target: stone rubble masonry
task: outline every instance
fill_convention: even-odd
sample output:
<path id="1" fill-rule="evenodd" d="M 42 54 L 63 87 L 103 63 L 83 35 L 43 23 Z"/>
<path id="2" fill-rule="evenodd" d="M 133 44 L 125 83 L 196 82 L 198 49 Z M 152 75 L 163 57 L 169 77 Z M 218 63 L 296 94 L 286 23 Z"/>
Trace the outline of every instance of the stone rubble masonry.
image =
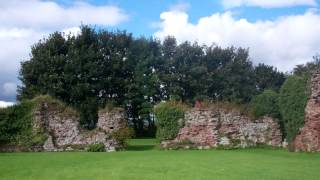
<path id="1" fill-rule="evenodd" d="M 276 147 L 282 147 L 282 135 L 278 124 L 275 119 L 268 117 L 264 117 L 254 121 L 237 111 L 233 110 L 229 111 L 222 109 L 207 109 L 193 108 L 185 113 L 185 119 L 184 117 L 185 124 L 183 128 L 181 128 L 176 138 L 170 141 L 164 141 L 161 143 L 163 148 L 170 148 L 180 146 L 179 148 L 184 148 L 188 149 L 192 146 L 201 149 L 205 149 L 221 147 L 228 148 L 242 148 L 259 145 L 268 145 Z"/>
<path id="2" fill-rule="evenodd" d="M 317 152 L 320 152 L 320 70 L 317 71 L 319 72 L 314 73 L 311 79 L 310 85 L 311 87 L 311 94 L 307 103 L 307 105 L 305 111 L 305 122 L 304 127 L 301 128 L 300 131 L 296 137 L 294 143 L 293 143 L 295 151 Z"/>
<path id="3" fill-rule="evenodd" d="M 111 133 L 116 130 L 120 128 L 126 127 L 126 123 L 123 110 L 119 108 L 109 111 L 105 110 L 99 111 L 98 116 L 99 116 L 97 126 L 94 130 L 89 131 L 81 128 L 79 124 L 79 115 L 66 115 L 60 112 L 59 108 L 55 108 L 49 107 L 48 103 L 43 103 L 34 111 L 34 115 L 33 130 L 43 129 L 46 134 L 48 138 L 45 142 L 43 146 L 43 151 L 57 151 L 80 150 L 84 150 L 88 145 L 98 143 L 104 143 L 106 151 L 115 151 L 119 144 L 111 137 Z"/>
<path id="4" fill-rule="evenodd" d="M 111 110 L 100 110 L 98 113 L 98 117 L 97 127 L 100 128 L 109 134 L 113 132 L 114 130 L 122 128 L 127 126 L 127 122 L 124 117 L 124 110 L 121 108 L 114 108 Z"/>

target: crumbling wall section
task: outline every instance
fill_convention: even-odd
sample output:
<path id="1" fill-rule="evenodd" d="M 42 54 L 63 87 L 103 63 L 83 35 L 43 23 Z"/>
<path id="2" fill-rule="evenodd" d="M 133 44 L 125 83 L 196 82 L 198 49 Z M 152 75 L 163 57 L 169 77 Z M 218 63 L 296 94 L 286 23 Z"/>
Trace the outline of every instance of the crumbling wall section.
<path id="1" fill-rule="evenodd" d="M 282 145 L 282 135 L 278 124 L 275 119 L 268 117 L 264 117 L 253 121 L 253 120 L 237 111 L 228 111 L 221 109 L 203 109 L 195 108 L 185 112 L 185 126 L 181 128 L 177 136 L 174 140 L 161 142 L 164 148 L 169 148 L 173 146 L 184 146 L 181 148 L 189 148 L 190 146 L 194 146 L 200 149 L 205 148 L 215 148 L 219 147 L 232 148 L 242 147 L 242 148 L 259 145 L 268 145 L 278 147 Z"/>
<path id="2" fill-rule="evenodd" d="M 80 127 L 79 121 L 79 117 L 76 112 L 72 112 L 69 108 L 67 114 L 64 109 L 51 107 L 51 105 L 47 103 L 43 102 L 38 106 L 34 112 L 34 118 L 33 127 L 34 131 L 38 131 L 40 129 L 46 133 L 48 138 L 45 142 L 43 146 L 43 151 L 57 151 L 80 150 L 84 150 L 89 144 L 104 143 L 106 151 L 114 151 L 118 147 L 118 143 L 111 137 L 111 133 L 119 128 L 126 127 L 126 123 L 123 111 L 119 109 L 110 112 L 108 111 L 100 111 L 97 126 L 94 130 L 89 131 L 84 129 Z"/>
<path id="3" fill-rule="evenodd" d="M 305 111 L 305 124 L 303 128 L 301 128 L 299 133 L 296 137 L 294 143 L 293 143 L 295 151 L 317 152 L 320 152 L 320 71 L 314 73 L 311 79 L 310 85 L 311 87 L 311 92 Z"/>

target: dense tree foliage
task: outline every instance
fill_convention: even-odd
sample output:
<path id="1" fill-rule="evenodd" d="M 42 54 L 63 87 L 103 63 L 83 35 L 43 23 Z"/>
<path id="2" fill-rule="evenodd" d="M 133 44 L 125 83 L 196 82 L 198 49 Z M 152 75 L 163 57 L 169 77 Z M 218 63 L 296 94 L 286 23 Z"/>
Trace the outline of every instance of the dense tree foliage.
<path id="1" fill-rule="evenodd" d="M 269 66 L 264 64 L 260 64 L 256 67 L 255 68 L 255 72 L 256 84 L 259 92 L 261 92 L 265 89 L 271 89 L 269 90 L 279 91 L 280 88 L 283 83 L 286 79 L 285 75 L 283 73 L 279 73 L 273 66 Z"/>
<path id="2" fill-rule="evenodd" d="M 291 143 L 294 139 L 299 130 L 304 124 L 305 113 L 305 109 L 310 91 L 310 80 L 311 76 L 315 71 L 320 69 L 320 56 L 315 56 L 312 61 L 305 64 L 296 66 L 293 71 L 293 75 L 289 76 L 282 86 L 280 90 L 279 101 L 279 106 L 282 118 L 284 124 L 285 132 L 288 142 Z"/>
<path id="3" fill-rule="evenodd" d="M 295 75 L 292 75 L 287 79 L 281 88 L 280 93 L 279 100 L 279 104 L 280 110 L 283 120 L 287 139 L 290 144 L 293 141 L 300 128 L 304 125 L 304 116 L 305 108 L 307 101 L 308 97 L 307 92 L 307 83 L 308 79 L 304 76 L 303 77 Z"/>
<path id="4" fill-rule="evenodd" d="M 256 118 L 264 116 L 269 116 L 277 118 L 280 118 L 279 103 L 278 104 L 279 98 L 279 97 L 278 93 L 277 93 L 272 90 L 265 90 L 264 92 L 254 97 L 251 103 L 251 110 L 253 114 Z"/>
<path id="5" fill-rule="evenodd" d="M 260 65 L 255 68 L 256 76 L 259 81 L 257 81 L 258 89 L 267 87 L 276 91 L 266 90 L 262 93 L 256 96 L 252 99 L 251 106 L 251 110 L 256 117 L 267 115 L 275 117 L 279 119 L 279 123 L 282 131 L 284 135 L 287 139 L 290 144 L 293 141 L 300 128 L 304 125 L 305 107 L 307 102 L 310 85 L 309 84 L 311 75 L 315 71 L 320 69 L 320 58 L 317 56 L 315 56 L 313 61 L 307 63 L 303 65 L 298 65 L 293 69 L 293 74 L 288 76 L 285 82 L 283 83 L 286 77 L 282 74 L 278 74 L 274 73 L 273 67 L 264 65 Z M 283 84 L 281 87 L 279 84 Z M 279 91 L 280 86 L 281 88 Z"/>
<path id="6" fill-rule="evenodd" d="M 320 56 L 314 56 L 313 59 L 314 60 L 305 64 L 297 65 L 294 69 L 293 71 L 294 75 L 301 76 L 301 77 L 304 76 L 308 79 L 315 70 L 319 70 L 320 68 Z"/>
<path id="7" fill-rule="evenodd" d="M 201 46 L 196 43 L 185 42 L 178 44 L 174 37 L 167 37 L 161 42 L 152 38 L 134 38 L 126 32 L 120 31 L 112 32 L 104 30 L 96 30 L 87 26 L 83 26 L 79 35 L 75 36 L 62 34 L 58 32 L 54 33 L 47 38 L 40 41 L 32 47 L 30 60 L 23 62 L 20 73 L 22 84 L 19 88 L 18 99 L 29 99 L 39 94 L 48 94 L 61 100 L 67 104 L 74 106 L 81 113 L 81 124 L 89 129 L 94 128 L 97 120 L 97 110 L 109 104 L 121 106 L 126 109 L 128 119 L 132 124 L 138 136 L 145 134 L 147 130 L 154 132 L 155 128 L 153 106 L 163 100 L 180 100 L 184 102 L 191 103 L 198 99 L 205 99 L 211 101 L 230 101 L 240 103 L 248 103 L 253 96 L 267 89 L 279 90 L 284 80 L 284 75 L 271 66 L 261 65 L 255 67 L 250 60 L 247 49 L 230 47 L 226 48 L 215 46 Z"/>

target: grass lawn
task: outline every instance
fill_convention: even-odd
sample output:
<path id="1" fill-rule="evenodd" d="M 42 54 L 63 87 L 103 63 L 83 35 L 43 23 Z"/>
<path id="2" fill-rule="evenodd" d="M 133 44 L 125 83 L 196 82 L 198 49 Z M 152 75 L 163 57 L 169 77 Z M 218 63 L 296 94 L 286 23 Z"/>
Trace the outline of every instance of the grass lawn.
<path id="1" fill-rule="evenodd" d="M 0 179 L 30 179 L 34 180 L 55 179 L 77 179 L 137 180 L 143 180 L 147 179 L 154 180 L 180 179 L 184 180 L 225 179 L 229 180 L 233 179 L 237 180 L 246 179 L 260 180 L 264 179 L 277 180 L 283 179 L 292 180 L 320 180 L 320 154 L 296 153 L 292 153 L 282 150 L 255 149 L 235 150 L 201 150 L 161 151 L 154 147 L 155 140 L 149 139 L 142 139 L 140 140 L 133 140 L 128 151 L 108 153 L 73 152 L 53 153 L 0 153 Z"/>

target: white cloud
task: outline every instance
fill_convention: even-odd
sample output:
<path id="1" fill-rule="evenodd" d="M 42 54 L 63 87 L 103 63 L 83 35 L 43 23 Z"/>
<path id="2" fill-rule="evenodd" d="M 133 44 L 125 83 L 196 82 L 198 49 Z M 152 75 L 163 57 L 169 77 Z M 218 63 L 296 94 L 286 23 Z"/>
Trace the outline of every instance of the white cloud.
<path id="1" fill-rule="evenodd" d="M 5 108 L 11 106 L 15 104 L 14 102 L 0 101 L 0 108 Z"/>
<path id="2" fill-rule="evenodd" d="M 82 24 L 86 24 L 108 26 L 113 26 L 128 20 L 128 15 L 123 10 L 118 7 L 109 5 L 96 6 L 84 2 L 78 1 L 72 3 L 68 6 L 62 6 L 52 1 L 28 0 L 29 1 L 13 0 L 8 1 L 1 1 L 0 4 L 0 54 L 0 87 L 3 87 L 5 82 L 12 81 L 18 82 L 17 81 L 18 72 L 20 67 L 20 62 L 29 58 L 30 49 L 31 45 L 54 31 L 62 31 L 66 33 L 78 34 L 79 30 L 78 26 Z M 0 100 L 8 96 L 8 94 L 0 91 Z M 10 99 L 15 96 L 13 94 Z"/>
<path id="3" fill-rule="evenodd" d="M 309 6 L 316 6 L 317 4 L 316 0 L 222 0 L 223 7 L 230 8 L 242 6 L 253 6 L 267 8 L 272 8 L 289 7 L 302 5 Z"/>
<path id="4" fill-rule="evenodd" d="M 80 27 L 72 27 L 70 28 L 64 29 L 61 31 L 67 38 L 68 35 L 72 35 L 76 36 L 80 34 L 81 32 L 81 31 Z"/>
<path id="5" fill-rule="evenodd" d="M 119 8 L 115 6 L 110 6 L 106 5 L 102 6 L 95 6 L 84 2 L 76 1 L 72 6 L 68 7 L 64 7 L 54 2 L 48 1 L 32 0 L 24 1 L 18 0 L 8 1 L 2 1 L 0 4 L 0 8 L 1 12 L 0 17 L 1 26 L 9 28 L 39 28 L 44 29 L 44 28 L 52 30 L 53 29 L 60 29 L 78 26 L 80 23 L 87 24 L 92 24 L 115 25 L 128 19 L 128 16 Z"/>
<path id="6" fill-rule="evenodd" d="M 30 51 L 30 46 L 35 43 L 47 33 L 40 30 L 11 28 L 11 29 L 3 27 L 2 28 L 0 23 L 0 49 L 1 47 L 0 56 L 0 66 L 1 70 L 0 73 L 0 77 L 3 78 L 6 76 L 12 76 L 11 72 L 12 73 L 16 74 L 19 68 L 19 63 L 27 58 Z"/>
<path id="7" fill-rule="evenodd" d="M 179 42 L 187 40 L 192 41 L 197 41 L 209 45 L 215 44 L 225 47 L 233 45 L 239 47 L 249 48 L 252 59 L 256 64 L 261 62 L 275 66 L 279 69 L 285 71 L 291 70 L 295 65 L 304 63 L 311 60 L 312 56 L 320 52 L 320 16 L 314 11 L 309 11 L 304 14 L 281 17 L 273 21 L 264 21 L 250 22 L 245 19 L 236 19 L 231 12 L 217 13 L 207 17 L 203 17 L 195 24 L 190 23 L 188 19 L 188 14 L 182 12 L 171 11 L 163 12 L 160 16 L 161 20 L 159 30 L 154 34 L 159 38 L 163 38 L 168 35 L 172 35 L 176 37 Z"/>

